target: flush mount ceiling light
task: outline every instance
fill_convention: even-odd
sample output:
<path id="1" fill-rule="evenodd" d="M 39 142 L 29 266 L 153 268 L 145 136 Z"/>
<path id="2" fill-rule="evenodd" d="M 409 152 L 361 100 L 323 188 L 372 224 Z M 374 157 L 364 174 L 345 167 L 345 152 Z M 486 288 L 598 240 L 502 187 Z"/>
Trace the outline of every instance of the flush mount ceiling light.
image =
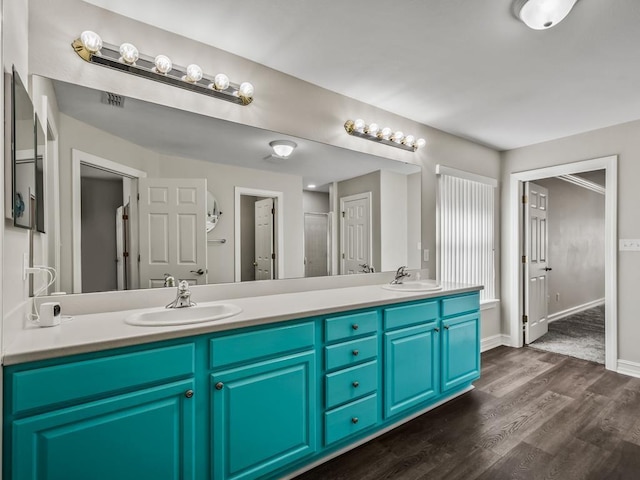
<path id="1" fill-rule="evenodd" d="M 199 65 L 193 63 L 184 68 L 174 64 L 168 56 L 160 54 L 153 57 L 141 54 L 132 43 L 124 43 L 119 46 L 104 43 L 97 33 L 90 31 L 84 31 L 72 44 L 75 51 L 82 59 L 88 62 L 185 89 L 221 99 L 241 105 L 248 105 L 253 101 L 254 89 L 253 85 L 247 81 L 240 84 L 231 83 L 225 74 L 219 73 L 212 78 L 204 73 Z"/>
<path id="2" fill-rule="evenodd" d="M 419 148 L 426 146 L 426 141 L 422 138 L 417 139 L 412 135 L 406 135 L 401 131 L 394 131 L 388 127 L 380 128 L 378 124 L 372 123 L 367 125 L 361 118 L 354 120 L 347 120 L 343 126 L 348 134 L 380 143 L 391 146 L 414 152 Z"/>
<path id="3" fill-rule="evenodd" d="M 553 27 L 562 21 L 569 13 L 578 0 L 515 0 L 513 6 L 514 15 L 529 27 L 536 30 L 544 30 Z"/>
<path id="4" fill-rule="evenodd" d="M 295 142 L 287 140 L 276 140 L 269 143 L 272 148 L 274 152 L 273 156 L 276 157 L 285 159 L 289 157 L 297 146 Z"/>

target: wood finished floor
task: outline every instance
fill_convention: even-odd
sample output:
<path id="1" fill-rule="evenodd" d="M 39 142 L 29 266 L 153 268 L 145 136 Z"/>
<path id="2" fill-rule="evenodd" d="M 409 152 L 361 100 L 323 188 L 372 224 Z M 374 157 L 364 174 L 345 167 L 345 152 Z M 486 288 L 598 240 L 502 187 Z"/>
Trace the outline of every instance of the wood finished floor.
<path id="1" fill-rule="evenodd" d="M 516 349 L 500 347 L 482 354 L 482 378 L 475 383 L 476 389 L 376 439 L 299 476 L 295 480 L 379 480 L 383 479 L 428 480 L 575 479 L 640 479 L 640 379 L 625 376 L 604 370 L 604 366 L 592 362 L 527 348 Z"/>

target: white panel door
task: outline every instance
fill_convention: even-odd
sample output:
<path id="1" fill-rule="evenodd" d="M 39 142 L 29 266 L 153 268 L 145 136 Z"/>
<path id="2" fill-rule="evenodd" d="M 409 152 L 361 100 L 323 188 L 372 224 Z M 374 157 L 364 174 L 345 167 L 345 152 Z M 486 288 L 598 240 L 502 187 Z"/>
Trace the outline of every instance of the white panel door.
<path id="1" fill-rule="evenodd" d="M 372 267 L 371 261 L 371 192 L 340 198 L 342 217 L 341 242 L 342 274 L 349 274 L 362 273 L 365 269 L 364 265 Z"/>
<path id="2" fill-rule="evenodd" d="M 274 203 L 273 198 L 266 198 L 266 199 L 255 202 L 255 256 L 254 263 L 256 280 L 266 280 L 273 279 L 274 250 Z"/>
<path id="3" fill-rule="evenodd" d="M 548 231 L 547 216 L 549 205 L 548 190 L 531 182 L 525 182 L 525 195 L 526 201 L 524 205 L 525 213 L 524 217 L 525 241 L 525 251 L 526 258 L 524 272 L 525 283 L 524 312 L 527 318 L 525 325 L 525 341 L 528 345 L 548 332 L 548 305 L 547 301 L 548 289 L 548 274 L 551 269 L 548 265 Z"/>
<path id="4" fill-rule="evenodd" d="M 182 179 L 140 178 L 139 182 L 140 254 L 140 288 L 163 287 L 165 274 L 173 275 L 177 280 L 186 280 L 191 284 L 207 284 L 206 191 L 206 179 Z"/>

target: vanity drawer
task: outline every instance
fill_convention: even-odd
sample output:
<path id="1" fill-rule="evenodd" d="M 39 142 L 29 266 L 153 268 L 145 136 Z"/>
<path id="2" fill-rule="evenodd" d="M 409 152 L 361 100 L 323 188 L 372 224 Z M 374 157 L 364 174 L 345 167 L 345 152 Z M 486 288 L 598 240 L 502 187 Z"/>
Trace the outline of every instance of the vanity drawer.
<path id="1" fill-rule="evenodd" d="M 378 352 L 378 342 L 377 335 L 365 338 L 351 341 L 325 347 L 326 370 L 331 370 L 342 367 L 348 366 L 368 360 L 376 357 Z"/>
<path id="2" fill-rule="evenodd" d="M 341 404 L 376 391 L 378 387 L 378 362 L 374 361 L 365 364 L 345 369 L 326 375 L 325 382 L 325 394 L 326 408 L 329 409 Z"/>
<path id="3" fill-rule="evenodd" d="M 374 425 L 377 423 L 377 395 L 373 394 L 360 400 L 355 401 L 344 406 L 325 413 L 325 445 L 329 445 Z"/>
<path id="4" fill-rule="evenodd" d="M 217 337 L 210 340 L 210 368 L 217 368 L 238 363 L 256 360 L 280 354 L 312 348 L 315 341 L 315 330 L 313 321 L 294 325 L 268 328 L 249 332 Z"/>
<path id="5" fill-rule="evenodd" d="M 441 316 L 446 317 L 479 310 L 479 292 L 467 295 L 450 298 L 446 298 L 442 300 L 442 308 L 443 312 Z"/>
<path id="6" fill-rule="evenodd" d="M 193 375 L 195 370 L 194 361 L 195 347 L 193 343 L 130 353 L 28 370 L 14 372 L 10 374 L 10 413 L 15 414 L 34 409 L 88 399 L 105 395 L 110 395 L 141 386 Z"/>
<path id="7" fill-rule="evenodd" d="M 332 342 L 338 340 L 344 340 L 376 332 L 377 331 L 378 315 L 376 311 L 372 311 L 330 318 L 325 320 L 325 336 L 326 342 Z"/>
<path id="8" fill-rule="evenodd" d="M 397 307 L 384 308 L 384 326 L 385 330 L 393 329 L 437 320 L 439 311 L 439 300 L 434 300 L 415 304 Z"/>

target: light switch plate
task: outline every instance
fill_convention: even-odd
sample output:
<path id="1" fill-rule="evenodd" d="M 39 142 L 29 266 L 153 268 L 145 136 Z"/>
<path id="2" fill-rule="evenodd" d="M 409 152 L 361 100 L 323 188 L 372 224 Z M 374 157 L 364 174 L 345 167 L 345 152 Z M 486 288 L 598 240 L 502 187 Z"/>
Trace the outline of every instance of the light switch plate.
<path id="1" fill-rule="evenodd" d="M 640 239 L 620 239 L 619 242 L 619 250 L 622 251 L 640 251 Z"/>
<path id="2" fill-rule="evenodd" d="M 427 249 L 426 248 L 423 252 L 423 261 L 428 262 L 430 257 L 429 250 Z"/>

